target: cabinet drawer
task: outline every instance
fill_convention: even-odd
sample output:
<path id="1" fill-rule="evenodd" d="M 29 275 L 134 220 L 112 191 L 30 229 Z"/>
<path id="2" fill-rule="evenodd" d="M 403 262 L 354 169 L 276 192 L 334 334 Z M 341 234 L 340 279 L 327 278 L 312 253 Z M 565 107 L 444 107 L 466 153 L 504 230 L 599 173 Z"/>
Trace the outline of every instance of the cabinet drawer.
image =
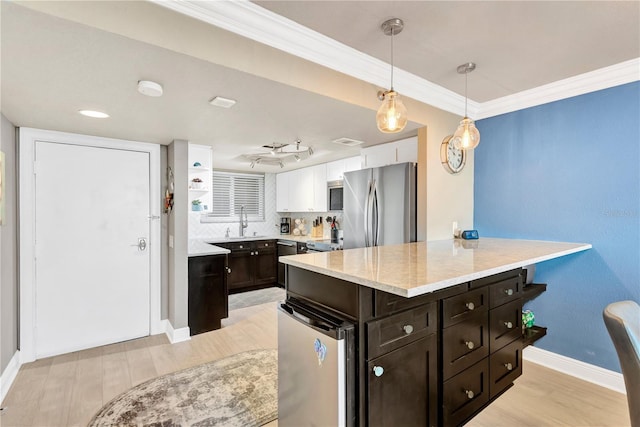
<path id="1" fill-rule="evenodd" d="M 443 360 L 443 378 L 446 379 L 458 373 L 489 355 L 489 347 L 488 318 L 487 313 L 477 312 L 462 322 L 443 330 L 442 348 Z"/>
<path id="2" fill-rule="evenodd" d="M 367 323 L 368 358 L 370 359 L 398 348 L 418 339 L 436 332 L 437 324 L 437 302 L 432 302 L 423 306 L 403 312 L 378 320 Z"/>
<path id="3" fill-rule="evenodd" d="M 377 290 L 374 293 L 374 316 L 378 317 L 414 307 L 420 306 L 426 303 L 454 295 L 460 294 L 468 290 L 468 283 L 464 283 L 438 291 L 424 295 L 409 298 Z"/>
<path id="4" fill-rule="evenodd" d="M 516 300 L 493 309 L 489 313 L 490 337 L 489 345 L 491 354 L 496 351 L 515 340 L 521 338 L 522 330 L 521 326 L 522 320 L 522 299 Z"/>
<path id="5" fill-rule="evenodd" d="M 486 312 L 488 309 L 488 290 L 486 286 L 469 292 L 448 298 L 443 300 L 442 317 L 442 326 L 445 328 L 465 320 L 474 316 L 479 312 Z"/>
<path id="6" fill-rule="evenodd" d="M 251 248 L 251 242 L 247 241 L 243 241 L 245 242 L 236 242 L 226 244 L 231 251 L 249 251 Z"/>
<path id="7" fill-rule="evenodd" d="M 489 401 L 489 359 L 485 359 L 443 383 L 443 417 L 445 426 L 456 426 L 461 424 L 474 414 Z"/>
<path id="8" fill-rule="evenodd" d="M 490 308 L 493 308 L 517 299 L 521 298 L 522 294 L 522 280 L 520 275 L 509 278 L 493 284 L 489 286 L 490 290 Z"/>
<path id="9" fill-rule="evenodd" d="M 272 248 L 276 248 L 276 241 L 274 240 L 260 240 L 262 241 L 258 241 L 252 242 L 255 244 L 255 248 L 258 249 Z"/>
<path id="10" fill-rule="evenodd" d="M 490 391 L 490 399 L 498 395 L 511 385 L 515 379 L 519 377 L 522 373 L 522 344 L 520 340 L 517 340 L 499 350 L 490 356 L 490 383 L 489 387 Z"/>

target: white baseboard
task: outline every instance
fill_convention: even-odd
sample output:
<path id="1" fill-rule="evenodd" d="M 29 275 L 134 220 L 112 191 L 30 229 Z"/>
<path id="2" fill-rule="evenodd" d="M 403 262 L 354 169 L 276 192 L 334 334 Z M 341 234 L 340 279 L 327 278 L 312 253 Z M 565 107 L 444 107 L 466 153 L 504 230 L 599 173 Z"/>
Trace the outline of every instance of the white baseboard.
<path id="1" fill-rule="evenodd" d="M 21 365 L 20 360 L 20 352 L 16 351 L 4 371 L 0 375 L 0 403 L 4 400 L 10 388 L 18 373 L 19 369 Z"/>
<path id="2" fill-rule="evenodd" d="M 626 391 L 622 374 L 590 364 L 535 347 L 529 346 L 523 350 L 523 358 L 528 361 L 535 363 L 578 378 L 621 393 L 626 394 Z"/>
<path id="3" fill-rule="evenodd" d="M 190 340 L 190 328 L 186 327 L 177 329 L 174 329 L 171 323 L 168 319 L 161 320 L 165 325 L 165 333 L 172 344 L 178 343 L 179 342 L 186 341 Z"/>

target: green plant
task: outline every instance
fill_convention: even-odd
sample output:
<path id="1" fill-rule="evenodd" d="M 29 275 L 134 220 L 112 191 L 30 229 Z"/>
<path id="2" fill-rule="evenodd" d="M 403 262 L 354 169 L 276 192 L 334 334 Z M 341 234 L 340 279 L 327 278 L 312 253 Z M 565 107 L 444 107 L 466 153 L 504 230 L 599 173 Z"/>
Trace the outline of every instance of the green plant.
<path id="1" fill-rule="evenodd" d="M 196 205 L 200 205 L 202 202 L 200 200 L 196 199 L 192 201 L 192 204 L 198 206 Z"/>

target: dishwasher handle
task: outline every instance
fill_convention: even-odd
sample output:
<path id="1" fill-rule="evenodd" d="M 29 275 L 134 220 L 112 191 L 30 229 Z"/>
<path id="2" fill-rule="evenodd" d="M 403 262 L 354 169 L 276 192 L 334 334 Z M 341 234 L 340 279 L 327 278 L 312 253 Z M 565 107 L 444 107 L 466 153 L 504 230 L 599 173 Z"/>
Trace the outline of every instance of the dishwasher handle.
<path id="1" fill-rule="evenodd" d="M 352 325 L 343 322 L 326 313 L 319 313 L 308 307 L 297 304 L 290 300 L 280 304 L 280 309 L 287 313 L 293 318 L 305 324 L 319 332 L 337 339 L 343 339 L 345 330 L 350 328 Z"/>

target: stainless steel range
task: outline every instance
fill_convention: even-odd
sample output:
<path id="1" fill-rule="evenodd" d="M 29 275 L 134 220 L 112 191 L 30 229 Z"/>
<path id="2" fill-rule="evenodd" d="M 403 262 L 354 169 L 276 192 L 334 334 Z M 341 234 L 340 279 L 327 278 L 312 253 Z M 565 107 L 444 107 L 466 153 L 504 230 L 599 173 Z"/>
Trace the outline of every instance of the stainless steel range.
<path id="1" fill-rule="evenodd" d="M 328 252 L 337 250 L 341 250 L 342 248 L 339 243 L 333 243 L 329 240 L 323 240 L 319 241 L 306 241 L 307 249 L 307 253 L 318 252 Z"/>

